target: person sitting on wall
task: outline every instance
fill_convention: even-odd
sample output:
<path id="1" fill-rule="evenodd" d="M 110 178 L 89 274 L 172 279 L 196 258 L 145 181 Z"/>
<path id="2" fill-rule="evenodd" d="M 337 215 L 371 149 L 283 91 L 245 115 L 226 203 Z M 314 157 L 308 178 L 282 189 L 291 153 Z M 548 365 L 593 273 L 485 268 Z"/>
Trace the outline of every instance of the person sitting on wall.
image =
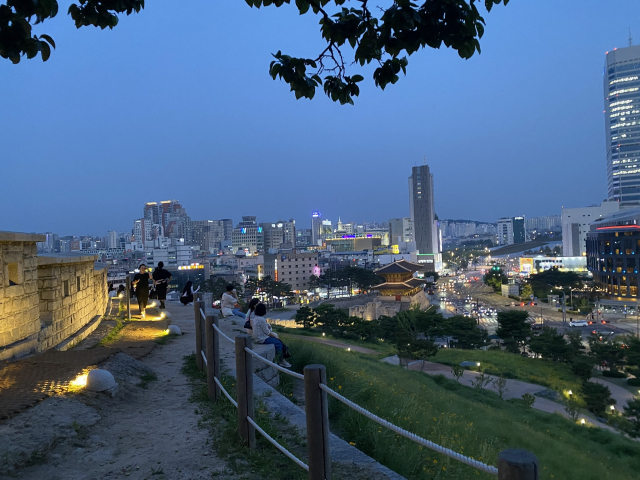
<path id="1" fill-rule="evenodd" d="M 189 280 L 186 284 L 181 295 L 180 302 L 185 306 L 189 305 L 193 302 L 194 298 L 194 294 L 198 292 L 200 288 L 199 286 L 194 292 L 193 287 L 193 282 Z"/>
<path id="2" fill-rule="evenodd" d="M 256 307 L 250 321 L 252 330 L 252 336 L 255 342 L 259 344 L 270 344 L 274 345 L 279 365 L 288 368 L 292 366 L 284 359 L 285 351 L 289 352 L 273 330 L 264 317 L 267 311 L 266 307 L 263 303 L 259 303 Z"/>
<path id="3" fill-rule="evenodd" d="M 226 292 L 222 294 L 221 299 L 221 312 L 224 317 L 233 316 L 237 316 L 245 319 L 246 315 L 239 309 L 239 302 L 237 293 L 233 286 L 234 285 L 227 285 Z"/>

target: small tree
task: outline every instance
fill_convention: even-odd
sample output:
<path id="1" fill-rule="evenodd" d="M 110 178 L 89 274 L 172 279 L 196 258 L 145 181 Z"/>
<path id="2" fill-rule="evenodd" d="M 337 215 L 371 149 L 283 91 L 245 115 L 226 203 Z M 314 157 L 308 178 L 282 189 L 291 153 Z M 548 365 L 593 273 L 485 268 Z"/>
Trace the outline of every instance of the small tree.
<path id="1" fill-rule="evenodd" d="M 636 438 L 640 438 L 640 399 L 633 399 L 635 400 L 630 400 L 624 408 L 623 414 L 625 418 L 630 422 L 626 429 L 626 433 L 630 435 L 631 437 Z"/>
<path id="2" fill-rule="evenodd" d="M 306 306 L 299 308 L 294 317 L 296 324 L 301 325 L 304 329 L 308 329 L 315 326 L 316 317 L 317 317 L 316 313 L 310 308 Z"/>
<path id="3" fill-rule="evenodd" d="M 588 409 L 597 415 L 604 416 L 607 406 L 616 403 L 611 397 L 611 393 L 608 387 L 594 382 L 584 382 L 582 389 L 583 396 Z"/>
<path id="4" fill-rule="evenodd" d="M 456 380 L 457 381 L 459 382 L 465 371 L 464 367 L 458 364 L 454 364 L 452 367 L 452 374 Z"/>
<path id="5" fill-rule="evenodd" d="M 507 380 L 505 377 L 501 376 L 494 380 L 494 384 L 501 399 L 503 399 L 505 392 L 506 394 L 507 388 Z"/>
<path id="6" fill-rule="evenodd" d="M 529 408 L 532 408 L 535 402 L 535 396 L 529 393 L 525 393 L 521 397 L 525 403 Z"/>
<path id="7" fill-rule="evenodd" d="M 576 422 L 578 418 L 579 414 L 579 407 L 577 401 L 572 397 L 567 400 L 567 401 L 565 405 L 565 410 L 569 416 L 570 419 L 574 422 Z"/>
<path id="8" fill-rule="evenodd" d="M 476 376 L 476 377 L 472 382 L 472 386 L 477 389 L 483 389 L 489 385 L 493 380 L 483 372 L 480 375 Z"/>

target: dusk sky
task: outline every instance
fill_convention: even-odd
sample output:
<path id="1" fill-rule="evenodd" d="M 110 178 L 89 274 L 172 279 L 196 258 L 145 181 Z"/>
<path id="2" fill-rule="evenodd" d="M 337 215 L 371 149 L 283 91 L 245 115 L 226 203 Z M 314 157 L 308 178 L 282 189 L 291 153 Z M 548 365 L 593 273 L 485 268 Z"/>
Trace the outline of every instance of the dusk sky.
<path id="1" fill-rule="evenodd" d="M 61 1 L 59 16 L 34 27 L 34 34 L 49 33 L 58 44 L 49 61 L 23 59 L 18 66 L 0 58 L 0 83 L 3 93 L 0 122 L 3 207 L 0 211 L 0 230 L 106 235 L 107 230 L 129 231 L 146 201 L 179 199 L 193 220 L 232 218 L 235 224 L 242 215 L 257 215 L 259 221 L 295 218 L 299 227 L 309 228 L 311 212 L 316 209 L 331 220 L 380 221 L 409 215 L 407 180 L 412 166 L 426 159 L 434 175 L 436 211 L 439 217 L 495 221 L 499 216 L 560 214 L 561 206 L 577 207 L 597 203 L 606 197 L 606 181 L 602 73 L 606 50 L 628 45 L 628 28 L 640 44 L 640 2 L 636 0 L 514 0 L 486 15 L 486 34 L 481 41 L 482 53 L 465 62 L 452 50 L 423 50 L 409 57 L 408 75 L 382 92 L 371 81 L 372 68 L 350 67 L 349 74 L 361 73 L 366 77 L 354 106 L 334 104 L 319 90 L 314 100 L 297 100 L 284 82 L 274 81 L 267 74 L 272 52 L 314 57 L 324 48 L 315 15 L 298 16 L 295 6 L 251 10 L 243 0 L 192 0 L 188 2 L 152 0 L 141 14 L 121 18 L 115 30 L 76 29 L 66 12 L 70 2 Z"/>

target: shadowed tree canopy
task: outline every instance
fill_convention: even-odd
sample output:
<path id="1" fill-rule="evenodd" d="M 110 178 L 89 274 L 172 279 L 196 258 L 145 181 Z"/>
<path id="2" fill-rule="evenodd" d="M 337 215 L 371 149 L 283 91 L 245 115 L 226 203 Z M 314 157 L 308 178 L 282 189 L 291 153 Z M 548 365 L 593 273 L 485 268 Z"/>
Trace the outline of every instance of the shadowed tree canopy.
<path id="1" fill-rule="evenodd" d="M 342 104 L 353 104 L 353 97 L 360 95 L 358 83 L 364 80 L 363 75 L 353 74 L 349 70 L 372 63 L 377 66 L 372 76 L 375 85 L 383 89 L 399 80 L 399 72 L 406 74 L 408 62 L 407 57 L 422 48 L 439 48 L 444 45 L 457 51 L 461 58 L 468 59 L 481 50 L 479 40 L 483 36 L 485 22 L 476 4 L 483 4 L 488 13 L 494 5 L 507 4 L 509 0 L 427 0 L 420 4 L 405 0 L 383 0 L 373 5 L 366 0 L 351 0 L 351 8 L 346 7 L 346 0 L 295 0 L 295 4 L 301 15 L 313 14 L 319 17 L 320 33 L 326 44 L 326 48 L 309 58 L 290 56 L 278 51 L 270 65 L 269 72 L 273 79 L 279 78 L 287 83 L 297 98 L 313 99 L 317 87 L 322 87 L 327 96 Z M 54 40 L 47 34 L 33 35 L 32 26 L 56 16 L 58 12 L 58 0 L 5 0 L 0 6 L 0 56 L 17 64 L 23 55 L 30 59 L 40 54 L 44 62 L 50 57 L 51 47 L 55 48 Z M 118 15 L 140 12 L 144 7 L 144 0 L 79 0 L 68 8 L 68 12 L 77 27 L 92 26 L 111 29 L 118 24 Z M 289 4 L 292 0 L 245 0 L 248 5 L 256 8 Z"/>

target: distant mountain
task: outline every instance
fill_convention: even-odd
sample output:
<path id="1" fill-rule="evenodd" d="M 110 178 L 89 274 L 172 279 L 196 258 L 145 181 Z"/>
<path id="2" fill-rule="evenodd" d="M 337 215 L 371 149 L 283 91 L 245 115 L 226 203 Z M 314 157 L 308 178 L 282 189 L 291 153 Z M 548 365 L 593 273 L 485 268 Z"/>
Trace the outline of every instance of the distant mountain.
<path id="1" fill-rule="evenodd" d="M 482 224 L 490 224 L 497 225 L 496 222 L 477 221 L 471 220 L 461 219 L 455 220 L 457 219 L 444 219 L 439 221 L 444 221 L 456 223 L 473 223 L 477 225 Z"/>

